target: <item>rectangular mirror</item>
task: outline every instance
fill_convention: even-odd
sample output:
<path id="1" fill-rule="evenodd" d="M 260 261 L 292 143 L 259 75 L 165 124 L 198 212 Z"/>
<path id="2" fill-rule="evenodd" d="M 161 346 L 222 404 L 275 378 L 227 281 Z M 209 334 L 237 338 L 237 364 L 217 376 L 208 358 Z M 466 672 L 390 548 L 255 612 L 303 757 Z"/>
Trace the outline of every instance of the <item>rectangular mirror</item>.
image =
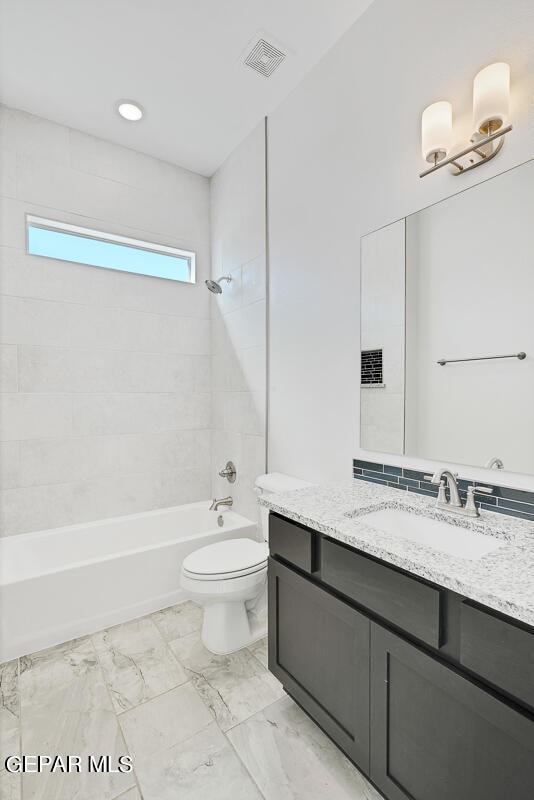
<path id="1" fill-rule="evenodd" d="M 520 166 L 361 238 L 361 396 L 360 441 L 362 449 L 479 466 L 503 464 L 506 470 L 534 474 L 534 160 Z"/>

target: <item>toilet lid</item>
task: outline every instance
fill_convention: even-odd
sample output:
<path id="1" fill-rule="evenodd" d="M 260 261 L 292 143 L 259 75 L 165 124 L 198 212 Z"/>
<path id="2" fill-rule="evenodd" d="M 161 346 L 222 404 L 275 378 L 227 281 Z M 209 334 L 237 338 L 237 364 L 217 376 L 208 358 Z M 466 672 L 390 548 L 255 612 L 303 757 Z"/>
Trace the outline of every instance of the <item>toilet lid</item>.
<path id="1" fill-rule="evenodd" d="M 183 562 L 183 568 L 189 573 L 201 575 L 228 575 L 238 573 L 242 574 L 262 566 L 266 563 L 268 555 L 268 545 L 264 542 L 260 543 L 247 538 L 240 538 L 221 541 L 201 548 L 188 555 Z"/>

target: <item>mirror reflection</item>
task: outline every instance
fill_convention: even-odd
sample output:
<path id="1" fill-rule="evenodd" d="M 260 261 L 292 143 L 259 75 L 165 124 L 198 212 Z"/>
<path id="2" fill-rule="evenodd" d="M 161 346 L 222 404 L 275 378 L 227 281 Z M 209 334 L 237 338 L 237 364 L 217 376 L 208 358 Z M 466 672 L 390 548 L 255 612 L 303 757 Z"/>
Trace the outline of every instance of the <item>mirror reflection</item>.
<path id="1" fill-rule="evenodd" d="M 534 474 L 534 162 L 530 162 L 372 233 L 362 239 L 361 316 L 361 447 L 365 449 Z"/>

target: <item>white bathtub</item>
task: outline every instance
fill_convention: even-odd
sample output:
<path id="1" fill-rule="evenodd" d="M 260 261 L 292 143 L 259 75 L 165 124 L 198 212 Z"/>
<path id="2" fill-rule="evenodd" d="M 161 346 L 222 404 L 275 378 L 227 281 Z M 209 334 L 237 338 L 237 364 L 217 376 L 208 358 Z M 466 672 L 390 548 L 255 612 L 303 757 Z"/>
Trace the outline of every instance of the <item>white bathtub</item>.
<path id="1" fill-rule="evenodd" d="M 172 605 L 184 599 L 179 583 L 181 565 L 185 556 L 197 548 L 222 539 L 246 537 L 258 539 L 257 524 L 231 511 L 222 511 L 223 526 L 219 527 L 217 521 L 222 512 L 209 512 L 209 502 L 204 501 L 145 513 L 8 537 L 0 539 L 0 662 L 33 652 Z"/>

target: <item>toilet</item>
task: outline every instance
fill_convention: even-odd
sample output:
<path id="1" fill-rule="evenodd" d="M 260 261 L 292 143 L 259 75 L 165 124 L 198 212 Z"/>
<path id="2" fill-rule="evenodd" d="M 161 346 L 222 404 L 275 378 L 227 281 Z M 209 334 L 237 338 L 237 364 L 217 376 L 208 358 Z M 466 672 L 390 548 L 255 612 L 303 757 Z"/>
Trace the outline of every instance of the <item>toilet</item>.
<path id="1" fill-rule="evenodd" d="M 204 613 L 201 636 L 204 646 L 213 653 L 226 654 L 237 651 L 264 637 L 267 632 L 267 601 L 268 511 L 263 505 L 260 509 L 263 541 L 259 542 L 246 538 L 224 540 L 198 549 L 184 559 L 181 572 L 181 587 L 193 601 L 204 607 Z M 273 494 L 309 486 L 308 482 L 279 473 L 270 473 L 257 478 L 255 485 L 258 495 Z"/>

